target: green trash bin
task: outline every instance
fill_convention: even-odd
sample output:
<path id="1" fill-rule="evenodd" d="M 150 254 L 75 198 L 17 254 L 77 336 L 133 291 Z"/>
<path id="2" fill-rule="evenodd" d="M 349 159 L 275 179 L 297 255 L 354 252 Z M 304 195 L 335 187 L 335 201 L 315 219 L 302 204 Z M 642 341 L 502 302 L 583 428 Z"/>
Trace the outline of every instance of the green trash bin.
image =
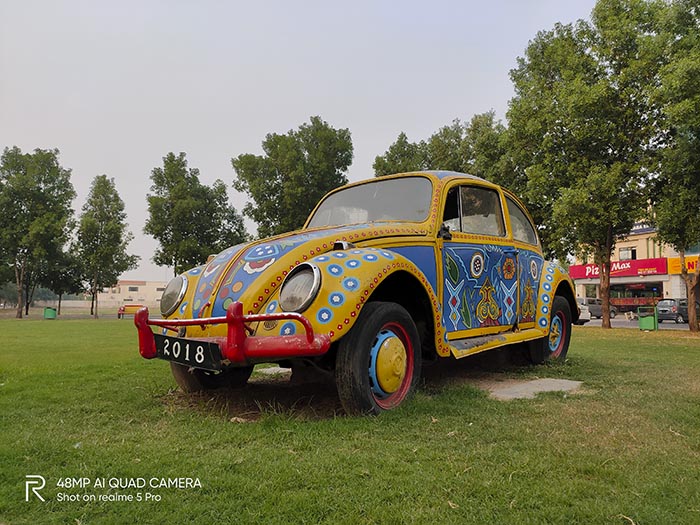
<path id="1" fill-rule="evenodd" d="M 639 330 L 654 331 L 658 330 L 658 315 L 656 307 L 639 307 L 638 310 Z"/>
<path id="2" fill-rule="evenodd" d="M 45 307 L 44 310 L 44 319 L 56 319 L 57 312 L 56 308 L 50 307 Z"/>

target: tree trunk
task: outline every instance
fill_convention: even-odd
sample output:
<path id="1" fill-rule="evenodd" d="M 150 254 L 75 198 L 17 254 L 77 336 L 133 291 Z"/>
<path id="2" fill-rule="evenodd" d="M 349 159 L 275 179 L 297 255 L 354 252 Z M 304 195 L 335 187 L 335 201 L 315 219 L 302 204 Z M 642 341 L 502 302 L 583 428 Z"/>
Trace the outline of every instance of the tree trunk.
<path id="1" fill-rule="evenodd" d="M 20 268 L 15 263 L 15 273 L 17 292 L 17 305 L 16 318 L 20 319 L 23 318 L 23 306 L 22 297 L 24 277 L 25 270 L 26 264 L 26 258 L 20 262 Z"/>
<path id="2" fill-rule="evenodd" d="M 60 315 L 61 315 L 61 309 L 62 293 L 59 293 L 58 298 L 58 309 L 57 314 Z"/>
<path id="3" fill-rule="evenodd" d="M 94 277 L 92 287 L 93 287 L 94 295 L 94 300 L 93 298 L 94 304 L 94 318 L 98 320 L 98 292 L 97 273 Z"/>
<path id="4" fill-rule="evenodd" d="M 29 316 L 29 309 L 30 305 L 33 300 L 33 296 L 37 285 L 37 281 L 35 280 L 30 284 L 28 281 L 27 285 L 27 289 L 26 293 L 27 295 L 25 303 L 26 315 Z"/>
<path id="5" fill-rule="evenodd" d="M 29 283 L 25 283 L 25 315 L 28 316 L 29 314 L 30 291 L 29 287 Z"/>
<path id="6" fill-rule="evenodd" d="M 700 274 L 700 257 L 694 271 L 692 274 L 688 272 L 685 259 L 685 250 L 679 250 L 679 256 L 681 268 L 681 275 L 686 287 L 686 295 L 688 299 L 688 308 L 689 328 L 691 332 L 698 332 L 699 330 L 697 315 L 696 302 L 698 300 L 697 291 Z"/>
<path id="7" fill-rule="evenodd" d="M 94 315 L 94 309 L 95 297 L 95 293 L 94 289 L 91 289 L 91 307 L 90 314 L 91 316 Z"/>
<path id="8" fill-rule="evenodd" d="M 600 276 L 600 298 L 602 303 L 601 308 L 601 320 L 603 328 L 611 328 L 610 317 L 609 297 L 610 295 L 610 261 L 601 263 L 599 266 Z"/>
<path id="9" fill-rule="evenodd" d="M 608 237 L 606 245 L 602 249 L 602 253 L 599 254 L 600 292 L 600 298 L 602 303 L 601 310 L 601 316 L 602 328 L 611 329 L 610 316 L 610 272 L 613 243 L 612 229 L 608 229 Z"/>

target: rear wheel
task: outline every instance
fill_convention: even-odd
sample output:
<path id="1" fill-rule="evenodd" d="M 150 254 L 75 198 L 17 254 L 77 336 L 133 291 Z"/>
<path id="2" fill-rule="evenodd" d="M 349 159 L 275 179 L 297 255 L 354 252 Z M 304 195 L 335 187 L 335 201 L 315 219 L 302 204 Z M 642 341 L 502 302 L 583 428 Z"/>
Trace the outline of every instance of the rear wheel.
<path id="1" fill-rule="evenodd" d="M 346 412 L 353 415 L 368 414 L 377 414 L 397 407 L 412 393 L 420 376 L 421 362 L 420 342 L 415 324 L 406 310 L 398 304 L 386 302 L 372 302 L 365 305 L 353 328 L 340 342 L 336 359 L 336 384 L 341 402 Z"/>
<path id="2" fill-rule="evenodd" d="M 675 323 L 678 324 L 684 323 L 685 321 L 682 315 L 680 314 L 678 314 L 675 319 Z"/>
<path id="3" fill-rule="evenodd" d="M 555 296 L 552 305 L 549 332 L 547 336 L 533 341 L 529 343 L 529 352 L 531 362 L 535 364 L 541 364 L 547 361 L 563 362 L 567 355 L 571 334 L 572 319 L 570 307 L 568 301 L 560 296 Z"/>
<path id="4" fill-rule="evenodd" d="M 617 313 L 615 310 L 610 310 L 610 319 L 614 319 L 616 317 Z"/>
<path id="5" fill-rule="evenodd" d="M 176 382 L 184 392 L 188 393 L 225 387 L 235 388 L 244 386 L 247 382 L 253 371 L 253 366 L 235 368 L 231 368 L 218 372 L 212 372 L 200 369 L 193 368 L 183 365 L 177 363 L 171 362 L 171 371 Z"/>

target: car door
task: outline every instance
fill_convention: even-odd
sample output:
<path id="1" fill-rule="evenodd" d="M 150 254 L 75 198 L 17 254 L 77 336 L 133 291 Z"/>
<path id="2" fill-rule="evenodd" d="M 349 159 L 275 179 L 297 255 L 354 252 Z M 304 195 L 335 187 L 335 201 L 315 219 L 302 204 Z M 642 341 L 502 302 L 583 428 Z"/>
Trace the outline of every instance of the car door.
<path id="1" fill-rule="evenodd" d="M 523 208 L 512 198 L 506 194 L 505 199 L 508 223 L 517 260 L 518 304 L 518 325 L 520 329 L 527 329 L 535 326 L 535 316 L 538 306 L 538 292 L 544 260 L 534 225 Z M 544 284 L 545 292 L 551 290 L 552 275 L 548 274 L 544 278 Z"/>
<path id="2" fill-rule="evenodd" d="M 509 329 L 517 322 L 518 308 L 517 250 L 508 242 L 500 192 L 493 188 L 479 185 L 463 184 L 448 189 L 443 218 L 445 226 L 449 228 L 442 247 L 443 293 L 443 321 L 448 333 L 448 340 L 494 333 Z"/>

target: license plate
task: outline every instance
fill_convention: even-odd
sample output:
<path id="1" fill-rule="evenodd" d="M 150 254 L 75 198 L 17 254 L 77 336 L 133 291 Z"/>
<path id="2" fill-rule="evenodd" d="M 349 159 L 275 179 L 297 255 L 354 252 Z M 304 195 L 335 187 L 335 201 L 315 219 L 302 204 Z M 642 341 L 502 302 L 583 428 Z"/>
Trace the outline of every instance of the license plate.
<path id="1" fill-rule="evenodd" d="M 196 368 L 214 371 L 222 370 L 221 364 L 222 358 L 219 346 L 215 343 L 171 337 L 158 334 L 154 334 L 156 344 L 157 356 L 160 358 Z"/>

